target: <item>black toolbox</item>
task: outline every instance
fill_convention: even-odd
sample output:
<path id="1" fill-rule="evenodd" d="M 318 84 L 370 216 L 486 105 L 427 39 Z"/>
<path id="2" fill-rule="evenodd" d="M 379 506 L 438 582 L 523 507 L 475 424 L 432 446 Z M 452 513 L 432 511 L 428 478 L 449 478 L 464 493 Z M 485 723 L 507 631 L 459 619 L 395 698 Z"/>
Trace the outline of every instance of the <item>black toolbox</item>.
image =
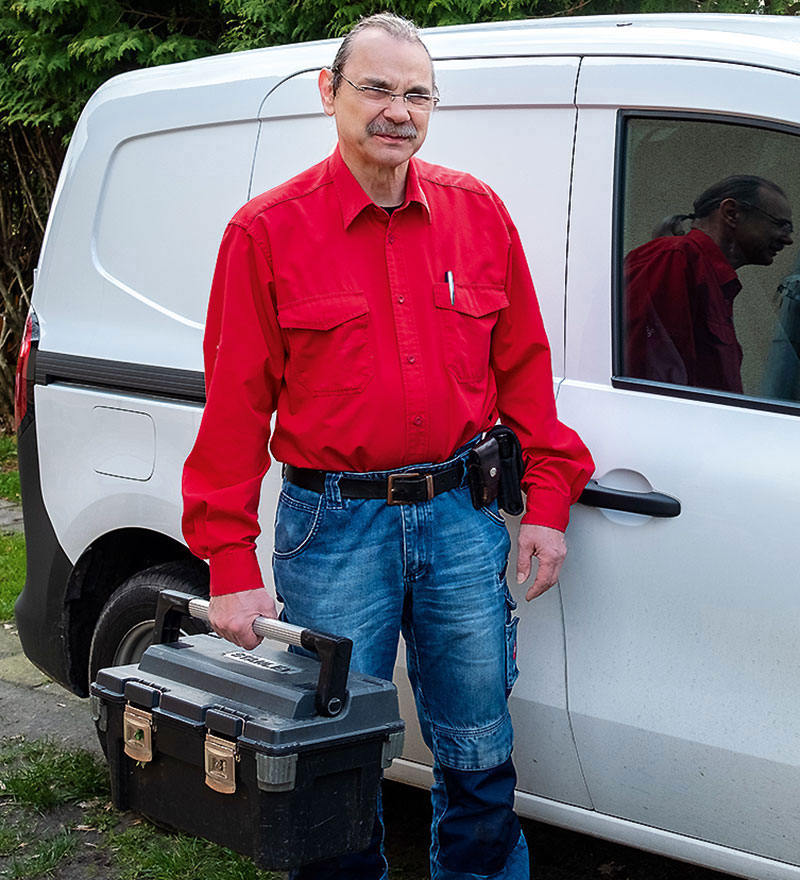
<path id="1" fill-rule="evenodd" d="M 111 772 L 112 799 L 118 810 L 134 809 L 164 825 L 212 840 L 252 858 L 263 869 L 287 869 L 369 846 L 381 773 L 402 750 L 404 725 L 399 716 L 396 688 L 389 682 L 348 671 L 352 642 L 259 617 L 253 627 L 259 634 L 315 651 L 320 659 L 267 647 L 246 651 L 213 635 L 181 636 L 180 627 L 184 614 L 207 619 L 207 602 L 188 595 L 164 591 L 160 596 L 154 638 L 139 664 L 102 669 L 91 687 L 92 712 Z"/>

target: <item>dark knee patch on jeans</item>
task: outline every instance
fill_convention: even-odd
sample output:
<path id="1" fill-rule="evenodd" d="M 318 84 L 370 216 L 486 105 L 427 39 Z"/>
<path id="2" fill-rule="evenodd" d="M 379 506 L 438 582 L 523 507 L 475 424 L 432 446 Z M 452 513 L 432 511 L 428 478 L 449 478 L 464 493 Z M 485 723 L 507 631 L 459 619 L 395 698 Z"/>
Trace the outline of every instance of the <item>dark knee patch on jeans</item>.
<path id="1" fill-rule="evenodd" d="M 445 767 L 441 768 L 447 793 L 447 809 L 438 824 L 439 860 L 443 867 L 453 872 L 492 875 L 502 870 L 520 835 L 519 822 L 513 810 L 514 792 L 516 776 L 510 757 L 506 762 L 490 770 L 472 771 L 455 770 Z"/>

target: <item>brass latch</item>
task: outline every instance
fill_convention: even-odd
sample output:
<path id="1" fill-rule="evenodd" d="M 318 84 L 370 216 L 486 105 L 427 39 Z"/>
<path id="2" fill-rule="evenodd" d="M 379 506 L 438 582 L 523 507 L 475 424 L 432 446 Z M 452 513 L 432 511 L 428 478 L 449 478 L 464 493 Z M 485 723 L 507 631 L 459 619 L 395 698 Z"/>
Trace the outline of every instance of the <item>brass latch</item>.
<path id="1" fill-rule="evenodd" d="M 141 762 L 150 762 L 153 758 L 152 738 L 153 726 L 152 713 L 127 705 L 124 712 L 123 725 L 123 732 L 124 752 L 132 759 Z"/>
<path id="2" fill-rule="evenodd" d="M 236 743 L 215 736 L 207 732 L 205 740 L 205 781 L 208 786 L 219 793 L 228 794 L 234 794 L 236 789 L 235 765 L 238 760 Z"/>

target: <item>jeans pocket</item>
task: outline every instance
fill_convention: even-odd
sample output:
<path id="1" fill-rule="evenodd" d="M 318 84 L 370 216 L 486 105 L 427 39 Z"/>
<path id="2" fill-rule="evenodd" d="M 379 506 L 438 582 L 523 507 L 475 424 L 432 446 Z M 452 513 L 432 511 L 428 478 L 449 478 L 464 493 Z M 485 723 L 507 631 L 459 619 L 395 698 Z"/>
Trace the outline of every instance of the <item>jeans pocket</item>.
<path id="1" fill-rule="evenodd" d="M 506 586 L 505 649 L 506 697 L 508 697 L 519 675 L 517 660 L 518 629 L 519 619 L 513 612 L 516 608 L 516 604 Z"/>
<path id="2" fill-rule="evenodd" d="M 275 527 L 274 556 L 279 559 L 287 559 L 295 557 L 308 547 L 319 529 L 324 509 L 324 495 L 314 495 L 314 505 L 299 500 L 283 490 L 280 495 L 276 514 Z"/>
<path id="3" fill-rule="evenodd" d="M 480 507 L 479 509 L 489 520 L 505 529 L 506 527 L 506 522 L 499 510 L 497 505 L 497 501 L 493 501 L 490 505 Z"/>

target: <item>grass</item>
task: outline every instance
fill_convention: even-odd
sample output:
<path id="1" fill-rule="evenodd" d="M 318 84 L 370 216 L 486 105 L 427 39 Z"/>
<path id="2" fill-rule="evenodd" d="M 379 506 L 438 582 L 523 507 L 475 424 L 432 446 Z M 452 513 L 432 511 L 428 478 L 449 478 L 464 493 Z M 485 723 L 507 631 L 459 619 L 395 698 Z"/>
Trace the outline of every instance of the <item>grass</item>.
<path id="1" fill-rule="evenodd" d="M 173 880 L 179 876 L 183 880 L 278 880 L 285 875 L 258 870 L 248 859 L 206 841 L 178 834 L 166 835 L 148 824 L 132 826 L 121 833 L 113 836 L 110 845 L 116 856 L 117 863 L 120 867 L 122 880 L 137 880 L 142 877 L 151 880 Z"/>
<path id="2" fill-rule="evenodd" d="M 0 436 L 0 497 L 19 503 L 21 502 L 19 474 L 17 463 L 17 444 L 15 436 Z"/>
<path id="3" fill-rule="evenodd" d="M 22 534 L 0 535 L 0 621 L 6 621 L 13 618 L 13 605 L 24 585 L 26 566 L 25 542 Z M 15 436 L 0 436 L 0 497 L 20 503 L 20 487 L 17 460 L 17 444 Z"/>
<path id="4" fill-rule="evenodd" d="M 17 740 L 5 745 L 0 751 L 0 779 L 3 795 L 12 797 L 16 803 L 44 812 L 62 804 L 88 800 L 99 795 L 107 795 L 108 785 L 106 768 L 90 753 L 80 750 L 65 750 L 45 741 L 31 742 Z"/>
<path id="5" fill-rule="evenodd" d="M 46 839 L 39 842 L 30 853 L 22 857 L 14 857 L 11 862 L 9 876 L 14 880 L 23 880 L 23 878 L 38 878 L 51 873 L 68 857 L 75 851 L 78 841 L 77 836 L 73 831 L 63 830 Z"/>
<path id="6" fill-rule="evenodd" d="M 65 749 L 45 741 L 28 741 L 20 736 L 0 741 L 0 879 L 23 880 L 53 876 L 79 878 L 101 876 L 106 880 L 266 880 L 283 880 L 285 874 L 260 871 L 246 858 L 214 844 L 182 834 L 169 834 L 130 813 L 120 813 L 111 807 L 108 775 L 104 764 L 92 754 L 78 749 Z"/>
<path id="7" fill-rule="evenodd" d="M 14 602 L 24 586 L 26 570 L 26 552 L 24 534 L 4 535 L 0 534 L 0 621 L 12 620 Z"/>

